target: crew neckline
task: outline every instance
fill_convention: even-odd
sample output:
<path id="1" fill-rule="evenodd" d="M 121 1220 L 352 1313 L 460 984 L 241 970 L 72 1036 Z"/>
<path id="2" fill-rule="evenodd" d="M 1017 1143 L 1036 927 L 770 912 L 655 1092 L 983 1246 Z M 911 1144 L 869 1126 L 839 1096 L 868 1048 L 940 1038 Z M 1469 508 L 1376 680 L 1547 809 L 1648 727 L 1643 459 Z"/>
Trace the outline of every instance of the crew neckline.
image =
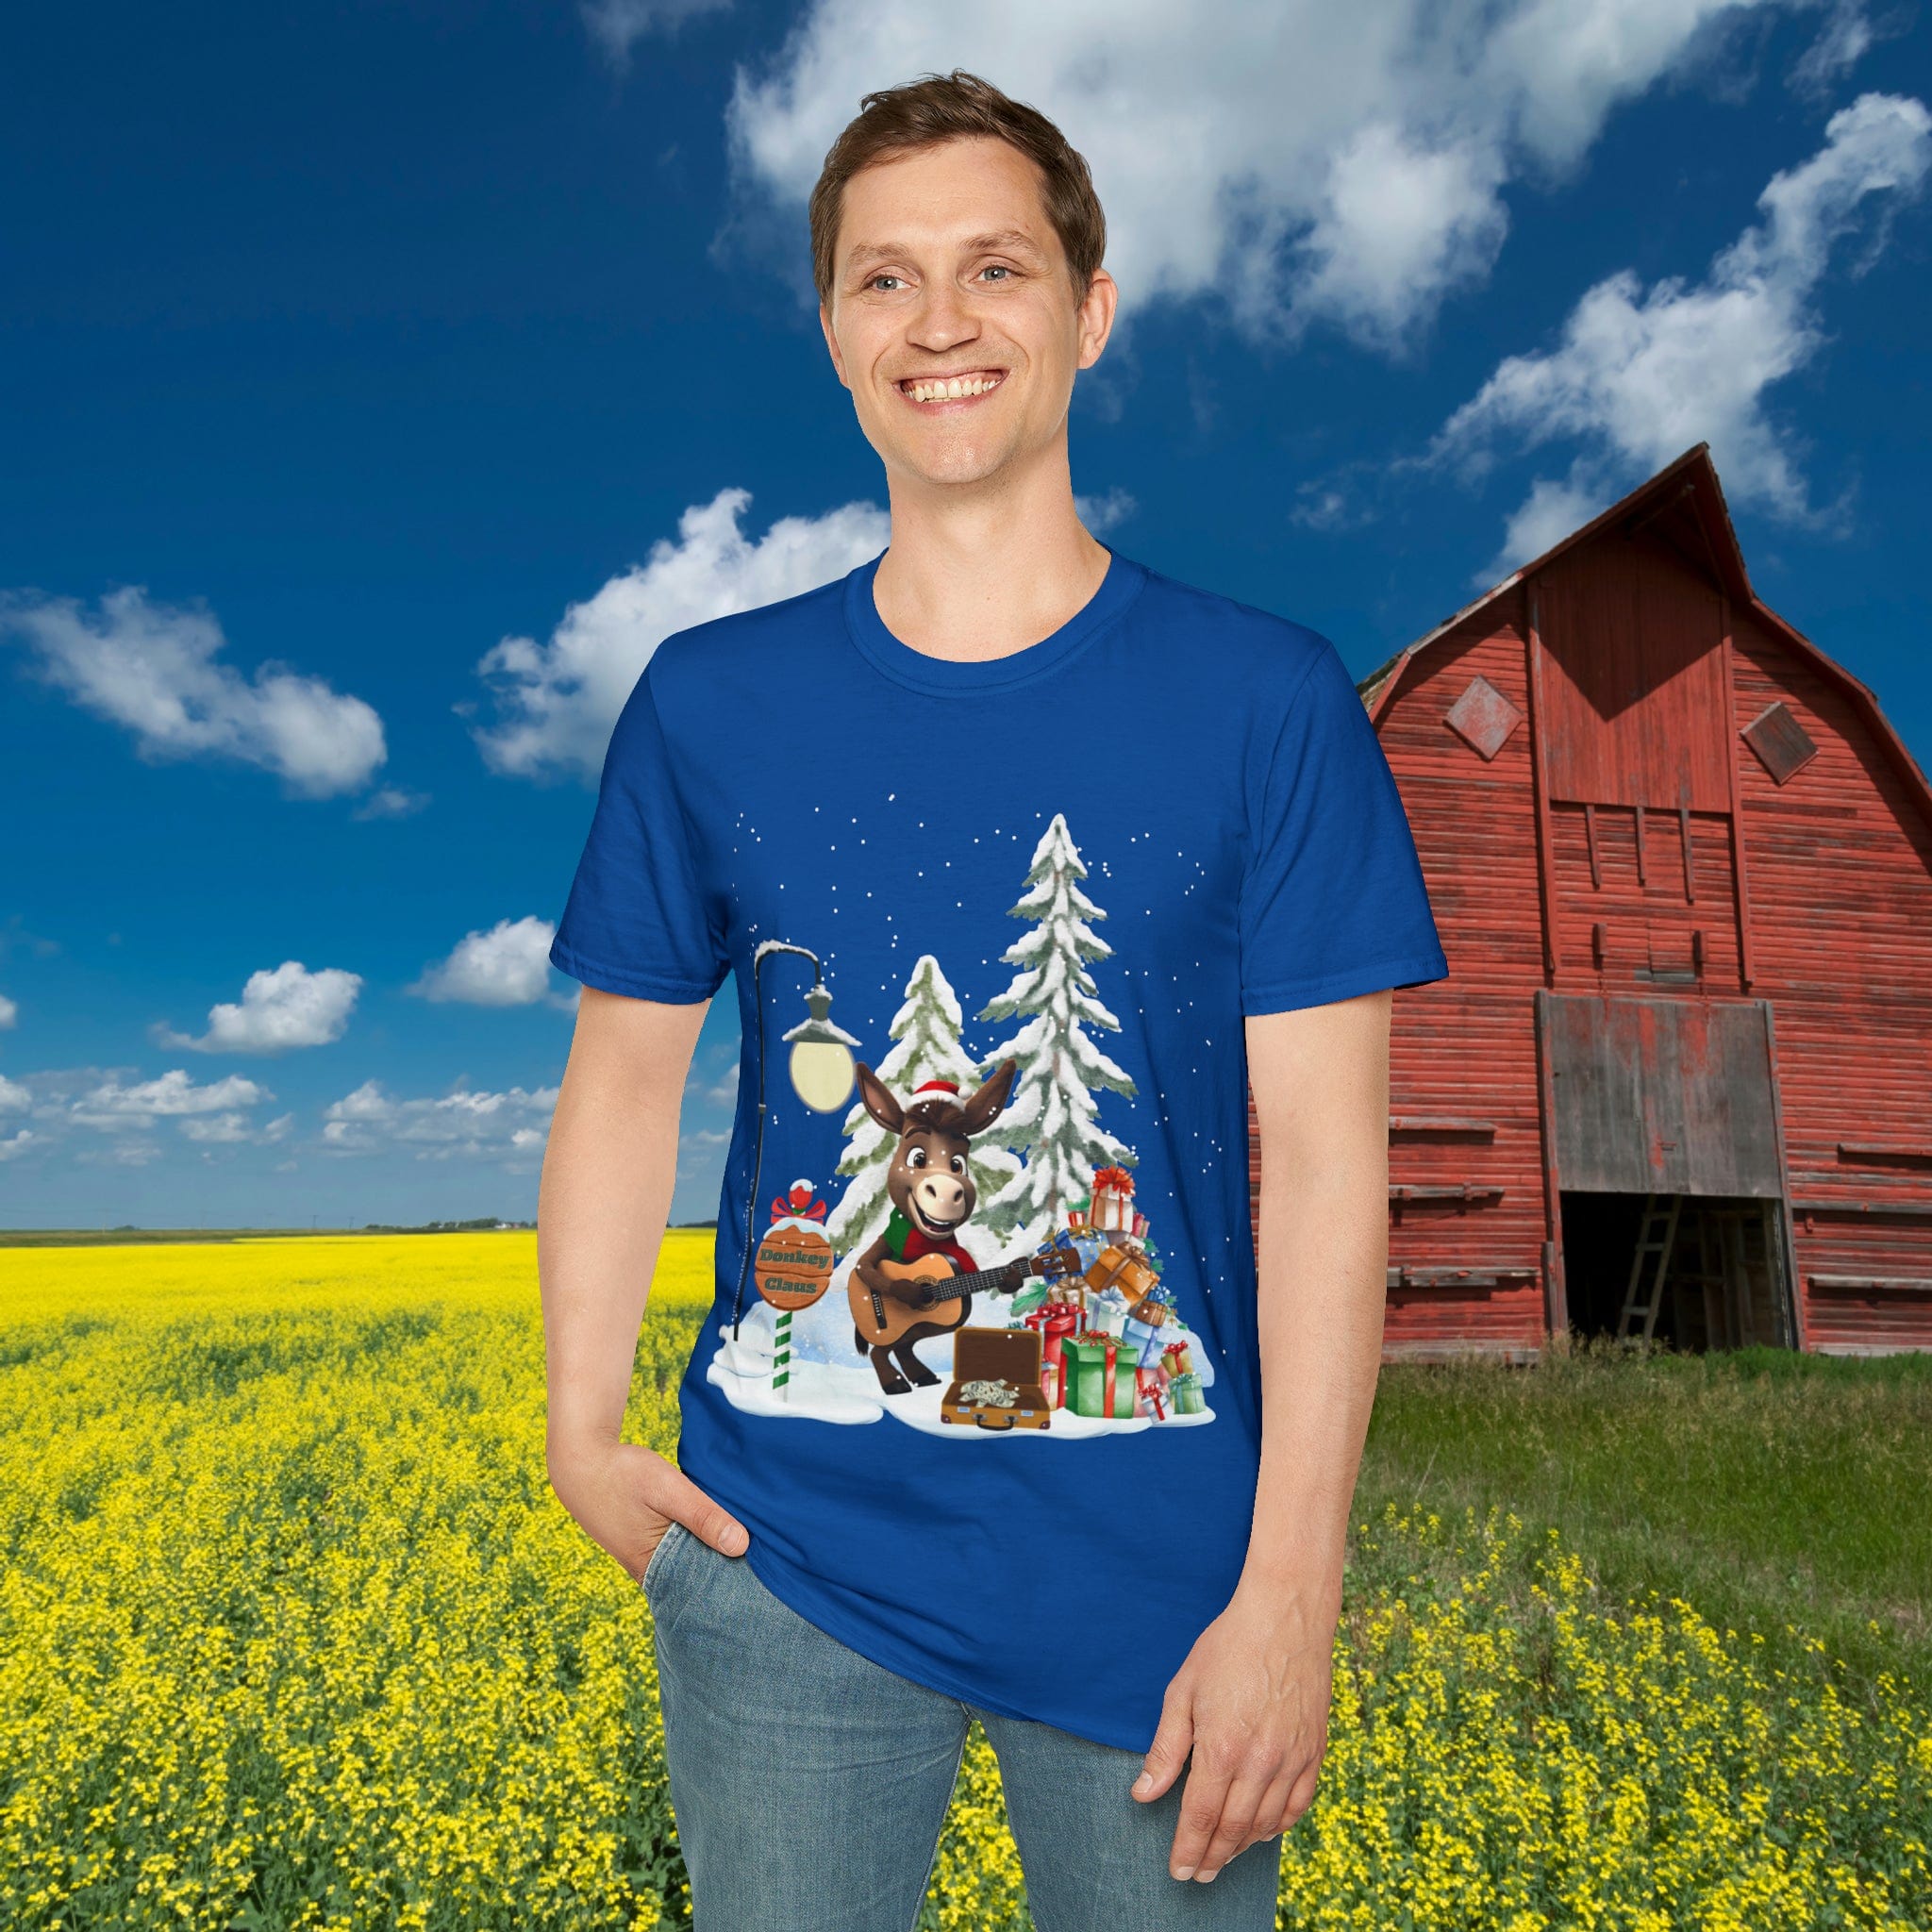
<path id="1" fill-rule="evenodd" d="M 1109 556 L 1108 567 L 1094 593 L 1063 625 L 1035 643 L 990 659 L 959 660 L 935 657 L 908 645 L 890 630 L 878 613 L 874 595 L 874 577 L 886 551 L 851 572 L 845 582 L 844 613 L 848 630 L 858 649 L 885 675 L 921 691 L 946 693 L 982 693 L 1011 689 L 1061 667 L 1127 608 L 1145 582 L 1146 570 L 1103 543 Z"/>

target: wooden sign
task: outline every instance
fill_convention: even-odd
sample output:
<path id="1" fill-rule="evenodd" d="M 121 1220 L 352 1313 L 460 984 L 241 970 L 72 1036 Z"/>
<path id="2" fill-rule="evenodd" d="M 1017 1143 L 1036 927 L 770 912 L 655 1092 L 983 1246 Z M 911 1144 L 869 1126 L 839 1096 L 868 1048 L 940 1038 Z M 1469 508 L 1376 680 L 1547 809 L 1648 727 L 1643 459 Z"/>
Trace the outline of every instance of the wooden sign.
<path id="1" fill-rule="evenodd" d="M 781 1311 L 807 1308 L 824 1294 L 829 1284 L 836 1257 L 824 1233 L 791 1224 L 772 1229 L 762 1240 L 754 1257 L 754 1278 L 760 1296 Z"/>

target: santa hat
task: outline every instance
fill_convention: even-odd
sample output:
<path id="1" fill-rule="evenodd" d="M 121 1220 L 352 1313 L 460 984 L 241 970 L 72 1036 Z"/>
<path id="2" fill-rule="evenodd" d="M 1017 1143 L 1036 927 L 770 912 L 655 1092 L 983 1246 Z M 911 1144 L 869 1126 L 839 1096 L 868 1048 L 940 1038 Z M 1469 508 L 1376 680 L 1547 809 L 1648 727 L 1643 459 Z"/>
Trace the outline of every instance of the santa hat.
<path id="1" fill-rule="evenodd" d="M 941 1078 L 933 1078 L 923 1082 L 913 1091 L 908 1105 L 914 1106 L 936 1102 L 946 1102 L 957 1107 L 962 1105 L 959 1096 L 959 1088 L 957 1082 Z"/>

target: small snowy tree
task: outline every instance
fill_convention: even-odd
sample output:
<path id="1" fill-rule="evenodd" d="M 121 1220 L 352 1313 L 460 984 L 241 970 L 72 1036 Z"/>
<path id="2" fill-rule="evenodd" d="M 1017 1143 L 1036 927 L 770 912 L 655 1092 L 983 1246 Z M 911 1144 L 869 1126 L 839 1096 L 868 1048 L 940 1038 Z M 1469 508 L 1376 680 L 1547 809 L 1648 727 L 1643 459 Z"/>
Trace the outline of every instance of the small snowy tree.
<path id="1" fill-rule="evenodd" d="M 1063 817 L 1058 812 L 1036 846 L 1023 896 L 1009 913 L 1037 923 L 1001 957 L 1021 969 L 1006 991 L 979 1012 L 980 1019 L 1024 1021 L 1018 1030 L 981 1062 L 981 1075 L 1010 1056 L 1021 1063 L 1017 1102 L 988 1128 L 986 1139 L 1024 1153 L 1025 1166 L 982 1210 L 982 1219 L 995 1234 L 1024 1227 L 1026 1246 L 1048 1239 L 1068 1207 L 1088 1197 L 1096 1165 L 1133 1165 L 1134 1153 L 1098 1124 L 1093 1088 L 1106 1087 L 1131 1098 L 1137 1091 L 1131 1078 L 1094 1044 L 1084 1029 L 1090 1025 L 1119 1031 L 1120 1022 L 1100 1001 L 1085 962 L 1112 956 L 1087 922 L 1107 917 L 1079 888 L 1088 874 Z"/>
<path id="2" fill-rule="evenodd" d="M 921 1083 L 936 1078 L 957 1082 L 962 1101 L 980 1081 L 962 1042 L 963 1009 L 934 955 L 920 957 L 908 979 L 904 1003 L 888 1029 L 896 1043 L 874 1070 L 881 1082 L 904 1102 Z M 827 1236 L 841 1256 L 859 1251 L 884 1231 L 892 1209 L 886 1180 L 897 1141 L 856 1100 L 842 1126 L 851 1142 L 835 1172 L 852 1179 L 826 1222 Z M 968 1172 L 982 1203 L 1005 1191 L 1020 1170 L 1016 1157 L 981 1136 L 969 1143 Z"/>

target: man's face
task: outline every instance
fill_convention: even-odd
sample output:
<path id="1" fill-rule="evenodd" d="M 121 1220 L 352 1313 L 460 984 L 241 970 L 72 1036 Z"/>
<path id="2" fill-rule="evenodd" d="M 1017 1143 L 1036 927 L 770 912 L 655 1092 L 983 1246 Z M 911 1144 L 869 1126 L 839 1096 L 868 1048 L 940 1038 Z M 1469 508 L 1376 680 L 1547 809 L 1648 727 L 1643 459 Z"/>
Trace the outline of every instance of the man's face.
<path id="1" fill-rule="evenodd" d="M 1098 359 L 1114 312 L 1115 286 L 1101 271 L 1082 300 L 1071 285 L 1063 249 L 1042 205 L 1041 173 L 1030 159 L 1000 139 L 976 136 L 869 165 L 844 185 L 830 300 L 820 315 L 840 380 L 851 391 L 861 428 L 892 475 L 943 485 L 975 484 L 1053 445 L 1062 437 L 1075 371 Z"/>

